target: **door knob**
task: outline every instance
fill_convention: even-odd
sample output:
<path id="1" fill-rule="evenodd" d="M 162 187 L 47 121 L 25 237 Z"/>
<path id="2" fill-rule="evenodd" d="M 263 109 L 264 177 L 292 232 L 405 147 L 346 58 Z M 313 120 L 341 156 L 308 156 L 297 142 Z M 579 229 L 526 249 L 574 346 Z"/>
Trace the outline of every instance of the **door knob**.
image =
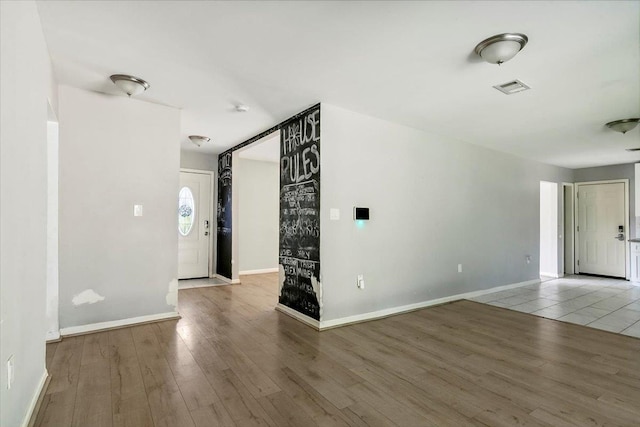
<path id="1" fill-rule="evenodd" d="M 624 234 L 621 233 L 616 237 L 615 238 L 620 241 L 624 241 L 625 237 L 624 239 Z"/>

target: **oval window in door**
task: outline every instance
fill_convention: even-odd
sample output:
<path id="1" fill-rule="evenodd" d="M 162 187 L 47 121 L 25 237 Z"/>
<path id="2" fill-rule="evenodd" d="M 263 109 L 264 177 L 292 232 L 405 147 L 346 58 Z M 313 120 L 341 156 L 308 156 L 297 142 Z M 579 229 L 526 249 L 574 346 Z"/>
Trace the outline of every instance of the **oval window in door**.
<path id="1" fill-rule="evenodd" d="M 182 236 L 187 236 L 192 230 L 195 218 L 195 207 L 193 194 L 188 187 L 182 187 L 179 193 L 178 214 L 178 230 Z"/>

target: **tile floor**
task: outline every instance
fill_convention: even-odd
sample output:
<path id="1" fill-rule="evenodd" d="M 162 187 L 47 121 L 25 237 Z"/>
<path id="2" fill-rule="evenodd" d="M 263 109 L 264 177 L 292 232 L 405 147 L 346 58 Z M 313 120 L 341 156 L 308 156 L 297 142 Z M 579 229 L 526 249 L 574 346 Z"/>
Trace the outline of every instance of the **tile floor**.
<path id="1" fill-rule="evenodd" d="M 470 300 L 566 322 L 578 324 L 640 338 L 640 284 L 630 282 L 623 280 L 585 276 L 568 276 L 563 278 L 544 281 L 540 283 L 483 295 Z"/>

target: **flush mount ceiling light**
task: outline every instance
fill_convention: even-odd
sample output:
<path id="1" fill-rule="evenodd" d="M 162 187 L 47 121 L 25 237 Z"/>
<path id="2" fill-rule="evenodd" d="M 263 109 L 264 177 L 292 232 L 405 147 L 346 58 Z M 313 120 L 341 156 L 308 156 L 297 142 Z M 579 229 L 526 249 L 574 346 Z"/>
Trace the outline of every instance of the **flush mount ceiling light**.
<path id="1" fill-rule="evenodd" d="M 631 118 L 629 119 L 625 119 L 613 121 L 606 124 L 606 126 L 612 130 L 623 133 L 624 134 L 629 131 L 633 129 L 637 126 L 640 121 L 640 118 Z"/>
<path id="2" fill-rule="evenodd" d="M 495 35 L 479 43 L 475 48 L 475 52 L 487 62 L 490 63 L 499 65 L 513 58 L 518 52 L 524 48 L 528 41 L 528 37 L 526 35 L 518 33 L 505 33 L 503 34 Z"/>
<path id="3" fill-rule="evenodd" d="M 129 97 L 137 95 L 145 91 L 150 87 L 149 83 L 139 78 L 133 76 L 122 74 L 117 74 L 109 76 L 114 84 L 129 96 Z"/>
<path id="4" fill-rule="evenodd" d="M 195 145 L 199 147 L 204 143 L 206 143 L 210 141 L 210 138 L 205 136 L 194 135 L 190 135 L 189 138 Z"/>

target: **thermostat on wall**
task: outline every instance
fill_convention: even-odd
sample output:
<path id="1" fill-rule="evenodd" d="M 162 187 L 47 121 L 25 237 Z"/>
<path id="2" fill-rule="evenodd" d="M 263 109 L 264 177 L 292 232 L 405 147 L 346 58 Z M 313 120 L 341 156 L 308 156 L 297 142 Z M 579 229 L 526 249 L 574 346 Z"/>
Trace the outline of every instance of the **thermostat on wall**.
<path id="1" fill-rule="evenodd" d="M 369 220 L 369 208 L 359 207 L 354 207 L 354 220 Z"/>

